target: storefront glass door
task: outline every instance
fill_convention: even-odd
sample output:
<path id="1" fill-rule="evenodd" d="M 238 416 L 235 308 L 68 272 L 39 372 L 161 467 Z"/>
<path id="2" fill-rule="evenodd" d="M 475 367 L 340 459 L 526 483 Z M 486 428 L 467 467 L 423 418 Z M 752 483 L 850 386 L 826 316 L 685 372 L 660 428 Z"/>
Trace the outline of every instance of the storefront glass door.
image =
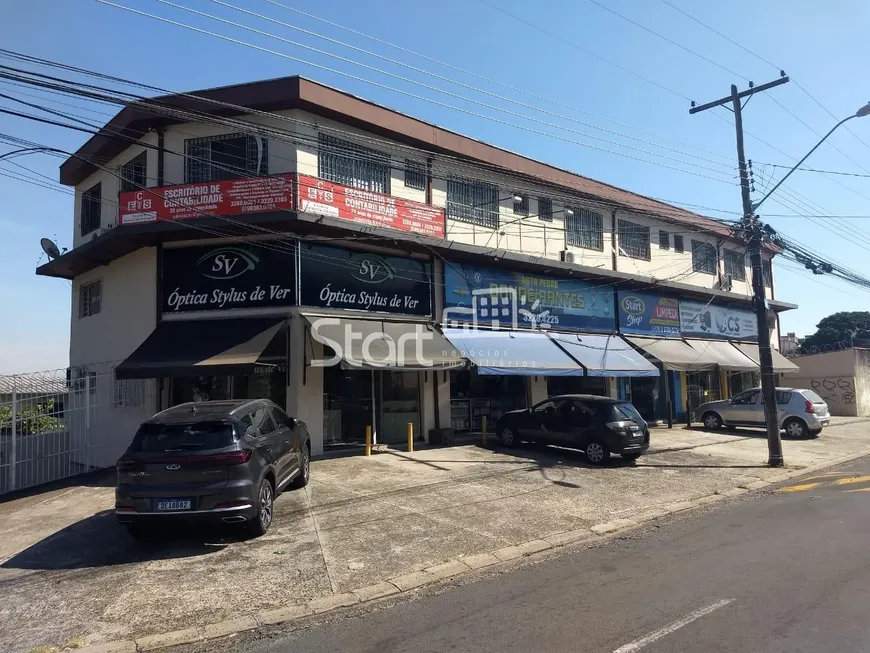
<path id="1" fill-rule="evenodd" d="M 722 396 L 719 370 L 718 369 L 687 373 L 687 384 L 688 406 L 691 414 L 700 404 L 710 401 L 718 401 Z"/>
<path id="2" fill-rule="evenodd" d="M 343 443 L 364 443 L 366 426 L 373 425 L 373 403 L 372 372 L 361 370 L 348 370 L 336 365 L 323 368 L 324 434 L 324 444 L 328 446 Z"/>
<path id="3" fill-rule="evenodd" d="M 374 373 L 379 381 L 376 387 L 379 391 L 380 416 L 377 433 L 377 442 L 382 443 L 404 443 L 407 439 L 407 423 L 413 424 L 415 439 L 421 439 L 420 412 L 420 374 L 415 372 L 383 371 Z"/>

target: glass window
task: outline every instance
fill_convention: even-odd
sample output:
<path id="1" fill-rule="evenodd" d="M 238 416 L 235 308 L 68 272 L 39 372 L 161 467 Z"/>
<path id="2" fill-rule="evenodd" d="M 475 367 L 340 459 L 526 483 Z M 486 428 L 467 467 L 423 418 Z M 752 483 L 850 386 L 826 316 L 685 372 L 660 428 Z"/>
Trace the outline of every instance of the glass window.
<path id="1" fill-rule="evenodd" d="M 404 178 L 406 187 L 422 190 L 426 190 L 427 178 L 427 172 L 426 165 L 422 163 L 405 158 L 405 164 Z"/>
<path id="2" fill-rule="evenodd" d="M 758 390 L 752 390 L 739 394 L 732 398 L 732 404 L 737 405 L 751 405 L 757 403 L 758 398 L 759 394 L 760 394 Z"/>
<path id="3" fill-rule="evenodd" d="M 263 137 L 241 133 L 222 135 L 185 140 L 185 183 L 194 183 L 230 179 L 251 175 L 268 175 L 268 141 Z"/>
<path id="4" fill-rule="evenodd" d="M 553 209 L 552 200 L 548 198 L 540 197 L 538 199 L 538 218 L 542 221 L 553 222 Z"/>
<path id="5" fill-rule="evenodd" d="M 515 197 L 513 205 L 513 213 L 517 215 L 529 216 L 529 197 L 526 193 L 515 196 L 519 198 L 519 202 Z"/>
<path id="6" fill-rule="evenodd" d="M 80 286 L 79 293 L 79 318 L 83 318 L 95 315 L 101 313 L 101 290 L 102 288 L 101 281 L 95 281 Z"/>
<path id="7" fill-rule="evenodd" d="M 547 400 L 540 403 L 533 408 L 533 411 L 537 413 L 544 412 L 555 409 L 556 403 L 552 400 Z"/>
<path id="8" fill-rule="evenodd" d="M 266 405 L 260 405 L 251 412 L 251 417 L 253 426 L 259 429 L 262 435 L 270 434 L 276 430 L 275 425 L 268 408 Z"/>
<path id="9" fill-rule="evenodd" d="M 618 238 L 619 254 L 627 257 L 648 260 L 650 259 L 650 227 L 641 225 L 622 220 L 618 220 Z"/>
<path id="10" fill-rule="evenodd" d="M 458 179 L 449 179 L 447 188 L 446 217 L 452 219 L 494 229 L 499 226 L 499 205 L 498 190 L 496 186 L 480 182 L 469 181 Z"/>
<path id="11" fill-rule="evenodd" d="M 659 248 L 661 249 L 668 250 L 670 247 L 670 235 L 668 231 L 659 230 Z"/>
<path id="12" fill-rule="evenodd" d="M 238 424 L 237 434 L 238 432 L 241 437 L 244 437 L 248 433 L 248 429 L 250 429 L 253 425 L 250 413 L 246 413 L 237 420 Z"/>
<path id="13" fill-rule="evenodd" d="M 318 136 L 318 177 L 346 186 L 377 193 L 390 194 L 391 165 L 390 155 L 321 133 Z"/>
<path id="14" fill-rule="evenodd" d="M 745 281 L 746 277 L 746 272 L 745 257 L 743 252 L 725 249 L 723 255 L 724 271 L 725 275 L 730 277 L 732 280 Z"/>
<path id="15" fill-rule="evenodd" d="M 684 237 L 680 234 L 674 234 L 674 251 L 677 253 L 684 253 Z"/>
<path id="16" fill-rule="evenodd" d="M 570 209 L 566 216 L 566 232 L 567 244 L 582 248 L 603 251 L 603 215 L 586 209 Z"/>
<path id="17" fill-rule="evenodd" d="M 764 286 L 772 289 L 772 272 L 771 261 L 767 260 L 762 260 L 762 273 Z"/>
<path id="18" fill-rule="evenodd" d="M 146 175 L 147 153 L 144 151 L 138 155 L 121 167 L 120 172 L 120 188 L 121 192 L 138 190 L 146 186 L 147 179 Z"/>
<path id="19" fill-rule="evenodd" d="M 232 445 L 235 441 L 232 426 L 229 422 L 201 422 L 189 424 L 143 424 L 138 431 L 130 447 L 130 452 L 141 453 L 157 453 L 181 451 L 218 449 Z"/>
<path id="20" fill-rule="evenodd" d="M 693 271 L 712 275 L 716 273 L 716 250 L 713 244 L 692 240 L 692 259 Z"/>
<path id="21" fill-rule="evenodd" d="M 99 183 L 83 192 L 81 196 L 80 219 L 80 235 L 83 236 L 96 230 L 101 226 L 101 184 Z"/>
<path id="22" fill-rule="evenodd" d="M 624 420 L 637 422 L 639 424 L 644 422 L 643 418 L 634 406 L 630 403 L 626 402 L 627 403 L 612 404 L 612 419 L 615 421 L 622 421 Z"/>
<path id="23" fill-rule="evenodd" d="M 791 401 L 792 393 L 788 391 L 776 391 L 776 403 L 782 405 L 787 405 Z"/>
<path id="24" fill-rule="evenodd" d="M 277 427 L 290 429 L 294 428 L 290 418 L 284 411 L 277 407 L 270 407 L 274 421 Z"/>
<path id="25" fill-rule="evenodd" d="M 812 390 L 802 390 L 802 395 L 813 403 L 825 403 L 825 400 L 818 394 Z"/>

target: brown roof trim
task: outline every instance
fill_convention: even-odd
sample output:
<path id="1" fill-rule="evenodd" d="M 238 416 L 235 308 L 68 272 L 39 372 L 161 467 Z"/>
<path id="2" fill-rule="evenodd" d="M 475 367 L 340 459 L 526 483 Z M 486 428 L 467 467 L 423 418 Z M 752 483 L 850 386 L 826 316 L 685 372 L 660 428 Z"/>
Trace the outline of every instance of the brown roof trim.
<path id="1" fill-rule="evenodd" d="M 213 100 L 265 111 L 299 108 L 419 148 L 463 158 L 502 168 L 508 173 L 519 174 L 542 184 L 564 188 L 586 197 L 633 211 L 658 217 L 668 221 L 694 225 L 700 229 L 724 237 L 730 237 L 730 228 L 719 221 L 543 163 L 437 126 L 299 76 L 293 76 L 197 91 L 184 95 L 169 95 L 156 98 L 152 102 L 175 108 L 200 111 L 215 115 L 244 115 L 238 112 L 192 98 L 192 94 Z M 130 144 L 107 133 L 106 129 L 136 137 L 158 127 L 182 122 L 170 117 L 158 116 L 132 104 L 121 110 L 107 125 L 101 133 L 92 137 L 60 167 L 60 182 L 73 187 L 97 169 L 85 160 L 106 161 L 121 153 Z"/>

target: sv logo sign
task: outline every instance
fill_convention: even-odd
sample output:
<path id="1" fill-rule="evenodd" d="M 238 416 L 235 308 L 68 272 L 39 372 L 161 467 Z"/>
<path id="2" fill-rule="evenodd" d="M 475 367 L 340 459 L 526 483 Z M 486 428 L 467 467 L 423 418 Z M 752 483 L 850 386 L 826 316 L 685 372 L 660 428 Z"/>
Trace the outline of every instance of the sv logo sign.
<path id="1" fill-rule="evenodd" d="M 375 284 L 394 278 L 395 274 L 391 266 L 383 259 L 379 257 L 370 255 L 358 255 L 349 260 L 348 266 L 352 277 L 364 283 Z"/>
<path id="2" fill-rule="evenodd" d="M 213 250 L 204 255 L 197 261 L 196 265 L 204 276 L 211 279 L 222 280 L 234 279 L 255 268 L 260 259 L 248 250 L 232 247 L 226 247 Z"/>

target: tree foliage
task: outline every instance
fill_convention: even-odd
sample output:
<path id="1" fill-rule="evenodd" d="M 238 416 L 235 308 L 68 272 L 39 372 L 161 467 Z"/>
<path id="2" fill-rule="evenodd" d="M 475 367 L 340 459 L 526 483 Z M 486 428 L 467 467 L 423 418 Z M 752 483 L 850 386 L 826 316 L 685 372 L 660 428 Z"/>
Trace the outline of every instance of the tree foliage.
<path id="1" fill-rule="evenodd" d="M 856 311 L 854 312 L 838 312 L 824 318 L 817 325 L 817 331 L 805 339 L 802 344 L 802 350 L 806 353 L 813 353 L 817 351 L 828 351 L 834 349 L 845 349 L 860 341 L 870 340 L 870 311 Z"/>
<path id="2" fill-rule="evenodd" d="M 33 435 L 63 429 L 63 423 L 55 414 L 55 403 L 53 399 L 42 403 L 19 405 L 16 417 L 16 435 Z M 12 406 L 5 405 L 0 407 L 0 434 L 6 435 L 11 434 L 12 420 Z"/>

